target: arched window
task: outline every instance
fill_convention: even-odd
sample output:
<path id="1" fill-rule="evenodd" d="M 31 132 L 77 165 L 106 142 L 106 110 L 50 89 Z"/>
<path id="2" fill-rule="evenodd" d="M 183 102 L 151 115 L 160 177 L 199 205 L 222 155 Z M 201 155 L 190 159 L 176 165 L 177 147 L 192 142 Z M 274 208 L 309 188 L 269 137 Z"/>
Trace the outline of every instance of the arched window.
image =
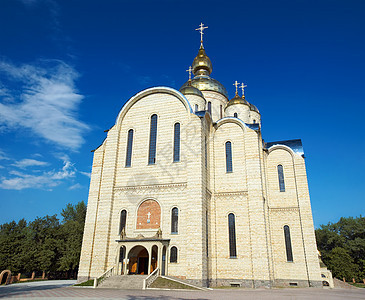
<path id="1" fill-rule="evenodd" d="M 223 118 L 223 108 L 221 104 L 220 107 L 220 118 Z"/>
<path id="2" fill-rule="evenodd" d="M 227 173 L 231 173 L 233 171 L 232 164 L 232 151 L 231 142 L 229 141 L 225 143 L 226 153 L 226 171 Z"/>
<path id="3" fill-rule="evenodd" d="M 149 153 L 149 157 L 148 164 L 155 164 L 156 158 L 156 148 L 157 130 L 157 115 L 155 114 L 151 116 L 150 133 Z"/>
<path id="4" fill-rule="evenodd" d="M 291 243 L 290 230 L 288 225 L 285 225 L 284 227 L 284 231 L 285 243 L 286 249 L 287 261 L 289 262 L 293 262 L 292 246 Z"/>
<path id="5" fill-rule="evenodd" d="M 198 104 L 195 104 L 195 112 L 199 111 L 198 110 Z"/>
<path id="6" fill-rule="evenodd" d="M 280 192 L 285 192 L 285 183 L 284 178 L 283 167 L 282 165 L 278 165 L 277 167 L 279 183 Z"/>
<path id="7" fill-rule="evenodd" d="M 238 114 L 236 113 L 234 113 L 234 117 L 237 118 L 238 118 Z"/>
<path id="8" fill-rule="evenodd" d="M 178 256 L 178 252 L 176 247 L 174 245 L 172 248 L 171 246 L 170 253 L 170 263 L 177 263 Z"/>
<path id="9" fill-rule="evenodd" d="M 236 243 L 235 224 L 235 215 L 232 213 L 231 212 L 228 216 L 229 234 L 229 248 L 230 258 L 236 258 Z"/>
<path id="10" fill-rule="evenodd" d="M 132 152 L 133 140 L 133 136 L 134 132 L 133 129 L 130 129 L 128 132 L 127 149 L 126 154 L 126 158 L 125 167 L 129 167 L 131 166 Z"/>
<path id="11" fill-rule="evenodd" d="M 126 210 L 122 210 L 120 214 L 120 224 L 119 231 L 120 233 L 124 230 L 122 229 L 125 229 L 126 223 L 127 212 Z"/>
<path id="12" fill-rule="evenodd" d="M 211 115 L 212 111 L 211 103 L 209 100 L 208 105 L 208 111 Z"/>
<path id="13" fill-rule="evenodd" d="M 178 208 L 174 207 L 172 210 L 171 215 L 171 233 L 173 234 L 177 234 L 178 232 Z"/>
<path id="14" fill-rule="evenodd" d="M 254 125 L 256 122 L 255 118 L 253 121 Z"/>
<path id="15" fill-rule="evenodd" d="M 175 123 L 174 126 L 174 144 L 173 157 L 173 161 L 176 162 L 180 161 L 180 123 Z"/>

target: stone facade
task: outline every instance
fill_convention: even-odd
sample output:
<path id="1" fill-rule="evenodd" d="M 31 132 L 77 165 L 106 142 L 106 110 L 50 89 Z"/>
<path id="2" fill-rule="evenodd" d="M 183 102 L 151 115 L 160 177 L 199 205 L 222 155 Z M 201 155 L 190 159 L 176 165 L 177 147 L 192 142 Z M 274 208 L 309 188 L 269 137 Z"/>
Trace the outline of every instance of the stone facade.
<path id="1" fill-rule="evenodd" d="M 224 87 L 209 77 L 211 69 L 198 70 L 201 66 L 194 66 L 195 77 L 179 91 L 165 87 L 150 88 L 137 94 L 126 103 L 119 114 L 115 124 L 108 132 L 105 140 L 94 152 L 94 156 L 83 242 L 78 276 L 80 280 L 98 277 L 111 267 L 117 268 L 117 273 L 149 273 L 158 266 L 165 275 L 177 277 L 202 286 L 240 285 L 245 287 L 276 286 L 321 286 L 321 276 L 314 232 L 304 158 L 300 140 L 269 143 L 264 143 L 261 134 L 261 117 L 256 107 L 237 101 L 230 106 Z M 148 163 L 151 152 L 151 119 L 152 115 L 157 115 L 155 163 Z M 278 165 L 282 166 L 285 191 L 281 191 L 278 170 Z M 128 150 L 128 133 L 133 130 L 132 150 Z M 175 127 L 176 122 L 180 124 L 179 142 L 177 147 Z M 284 225 L 290 228 L 290 246 L 284 232 Z M 234 237 L 228 219 L 234 214 Z M 131 165 L 126 167 L 126 158 L 131 155 Z M 122 210 L 126 212 L 125 225 L 121 218 Z M 230 143 L 231 159 L 227 153 L 227 142 Z M 179 160 L 174 158 L 178 146 Z M 288 250 L 292 255 L 292 259 L 288 259 Z M 236 255 L 231 255 L 234 246 Z M 229 159 L 232 169 L 228 170 Z"/>

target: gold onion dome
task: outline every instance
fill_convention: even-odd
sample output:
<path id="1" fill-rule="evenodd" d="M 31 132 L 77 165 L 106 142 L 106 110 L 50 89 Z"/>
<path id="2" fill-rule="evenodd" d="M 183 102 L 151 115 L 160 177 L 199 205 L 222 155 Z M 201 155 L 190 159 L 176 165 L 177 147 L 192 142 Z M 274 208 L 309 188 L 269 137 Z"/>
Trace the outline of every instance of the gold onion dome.
<path id="1" fill-rule="evenodd" d="M 182 86 L 180 90 L 190 85 L 202 91 L 214 91 L 220 93 L 228 99 L 228 94 L 225 88 L 221 83 L 214 79 L 209 76 L 212 71 L 212 64 L 209 58 L 206 54 L 203 46 L 201 44 L 198 54 L 195 58 L 192 65 L 192 70 L 194 75 L 194 79 L 188 81 Z"/>
<path id="2" fill-rule="evenodd" d="M 195 58 L 192 65 L 193 74 L 196 76 L 197 75 L 205 75 L 209 76 L 211 74 L 212 70 L 212 64 L 208 56 L 206 54 L 203 45 L 201 45 L 197 56 Z"/>
<path id="3" fill-rule="evenodd" d="M 204 98 L 204 97 L 202 93 L 200 90 L 190 85 L 186 85 L 188 86 L 183 86 L 179 91 L 184 95 L 196 95 L 201 97 Z"/>
<path id="4" fill-rule="evenodd" d="M 246 101 L 244 96 L 242 97 L 241 97 L 236 93 L 234 98 L 233 98 L 227 103 L 227 107 L 231 105 L 238 104 L 242 104 L 250 106 L 250 104 Z"/>

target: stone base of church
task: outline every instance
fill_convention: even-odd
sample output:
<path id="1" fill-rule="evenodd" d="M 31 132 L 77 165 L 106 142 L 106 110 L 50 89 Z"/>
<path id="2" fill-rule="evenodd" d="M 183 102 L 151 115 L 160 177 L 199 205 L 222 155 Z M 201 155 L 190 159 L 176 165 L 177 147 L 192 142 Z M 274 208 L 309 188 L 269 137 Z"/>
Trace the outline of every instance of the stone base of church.
<path id="1" fill-rule="evenodd" d="M 268 280 L 259 280 L 239 279 L 213 279 L 209 280 L 209 287 L 221 287 L 225 286 L 232 287 L 255 288 L 260 288 L 265 287 L 263 288 L 268 288 L 272 287 L 272 282 Z"/>
<path id="2" fill-rule="evenodd" d="M 312 281 L 308 282 L 308 280 L 304 280 L 284 279 L 275 279 L 273 285 L 275 287 L 302 287 L 300 288 L 307 287 L 322 288 L 322 282 L 320 281 Z"/>

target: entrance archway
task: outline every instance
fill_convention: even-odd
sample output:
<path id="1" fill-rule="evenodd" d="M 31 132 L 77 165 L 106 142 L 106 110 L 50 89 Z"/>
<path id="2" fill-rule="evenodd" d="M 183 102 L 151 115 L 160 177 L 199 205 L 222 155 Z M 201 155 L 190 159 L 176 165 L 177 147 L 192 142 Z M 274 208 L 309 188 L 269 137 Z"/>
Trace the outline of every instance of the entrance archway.
<path id="1" fill-rule="evenodd" d="M 148 274 L 149 256 L 148 252 L 146 248 L 142 246 L 135 246 L 130 250 L 128 255 L 129 263 L 128 274 Z"/>

